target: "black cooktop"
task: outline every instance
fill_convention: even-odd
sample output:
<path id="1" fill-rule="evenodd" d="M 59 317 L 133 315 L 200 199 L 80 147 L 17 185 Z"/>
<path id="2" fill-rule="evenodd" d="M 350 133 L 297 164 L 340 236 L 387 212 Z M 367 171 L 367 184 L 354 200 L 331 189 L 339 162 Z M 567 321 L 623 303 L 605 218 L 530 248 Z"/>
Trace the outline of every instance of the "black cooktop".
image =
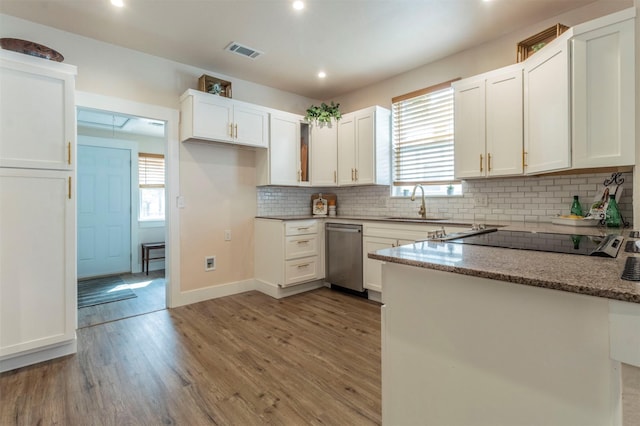
<path id="1" fill-rule="evenodd" d="M 621 237 L 616 237 L 612 235 L 602 236 L 593 236 L 570 234 L 541 233 L 520 231 L 497 230 L 497 231 L 462 238 L 448 241 L 449 243 L 466 244 L 537 251 L 583 255 L 595 255 L 615 257 L 622 243 Z"/>

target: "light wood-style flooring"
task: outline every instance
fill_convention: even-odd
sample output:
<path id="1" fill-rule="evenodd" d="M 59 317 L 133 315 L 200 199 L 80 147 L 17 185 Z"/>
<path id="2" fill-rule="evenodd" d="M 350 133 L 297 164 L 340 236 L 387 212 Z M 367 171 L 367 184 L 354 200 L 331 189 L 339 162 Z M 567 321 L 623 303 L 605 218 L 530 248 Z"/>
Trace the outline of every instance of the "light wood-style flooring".
<path id="1" fill-rule="evenodd" d="M 165 269 L 162 270 L 150 271 L 148 276 L 144 273 L 128 274 L 119 275 L 127 285 L 128 284 L 137 297 L 78 309 L 78 328 L 82 328 L 102 323 L 130 317 L 164 309 L 166 308 Z"/>
<path id="2" fill-rule="evenodd" d="M 188 425 L 373 425 L 381 423 L 380 305 L 374 302 L 322 288 L 314 291 L 278 300 L 255 291 L 106 323 L 78 330 L 79 354 L 0 374 L 0 425 L 156 425 L 165 424 Z"/>

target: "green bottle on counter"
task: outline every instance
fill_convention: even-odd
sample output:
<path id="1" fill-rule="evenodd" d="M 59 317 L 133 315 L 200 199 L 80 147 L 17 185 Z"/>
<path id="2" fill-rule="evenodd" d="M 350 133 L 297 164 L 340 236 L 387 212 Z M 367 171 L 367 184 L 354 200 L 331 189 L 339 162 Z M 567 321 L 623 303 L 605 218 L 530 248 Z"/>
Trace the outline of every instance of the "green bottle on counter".
<path id="1" fill-rule="evenodd" d="M 609 196 L 609 200 L 607 208 L 605 214 L 605 223 L 607 227 L 616 228 L 622 227 L 622 221 L 619 209 L 614 194 Z"/>
<path id="2" fill-rule="evenodd" d="M 574 195 L 573 197 L 573 201 L 571 207 L 570 213 L 574 215 L 580 216 L 584 216 L 583 213 L 581 205 L 579 201 L 579 197 L 578 195 Z"/>

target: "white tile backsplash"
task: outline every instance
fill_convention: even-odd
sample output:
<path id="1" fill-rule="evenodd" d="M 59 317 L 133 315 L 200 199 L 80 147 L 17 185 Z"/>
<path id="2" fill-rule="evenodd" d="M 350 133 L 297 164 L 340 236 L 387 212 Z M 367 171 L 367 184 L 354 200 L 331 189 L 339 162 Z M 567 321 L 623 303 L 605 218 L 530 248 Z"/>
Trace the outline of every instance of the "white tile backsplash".
<path id="1" fill-rule="evenodd" d="M 601 190 L 605 179 L 610 177 L 611 173 L 599 173 L 548 177 L 520 177 L 463 181 L 463 196 L 448 196 L 427 197 L 427 214 L 431 216 L 443 216 L 448 218 L 478 221 L 504 220 L 513 221 L 548 222 L 554 216 L 560 214 L 568 214 L 574 195 L 578 195 L 585 211 Z M 391 198 L 388 186 L 366 186 L 360 187 L 320 188 L 274 187 L 257 187 L 257 216 L 308 215 L 311 211 L 311 194 L 322 192 L 337 194 L 337 216 L 416 216 L 420 205 L 418 200 L 413 202 L 408 198 Z M 625 220 L 631 221 L 633 208 L 632 203 L 632 173 L 624 173 L 624 190 L 619 206 Z M 474 196 L 481 193 L 486 194 L 489 204 L 485 207 L 475 207 Z"/>

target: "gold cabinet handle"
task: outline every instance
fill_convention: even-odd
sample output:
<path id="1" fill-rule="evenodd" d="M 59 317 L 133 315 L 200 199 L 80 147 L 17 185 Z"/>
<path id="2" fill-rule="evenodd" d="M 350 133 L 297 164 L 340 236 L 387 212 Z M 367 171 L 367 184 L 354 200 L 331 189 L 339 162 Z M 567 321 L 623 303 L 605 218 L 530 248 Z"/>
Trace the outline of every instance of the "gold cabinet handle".
<path id="1" fill-rule="evenodd" d="M 355 172 L 355 181 L 358 181 L 358 171 L 356 167 Z"/>
<path id="2" fill-rule="evenodd" d="M 484 155 L 480 154 L 480 172 L 483 172 L 483 156 Z"/>
<path id="3" fill-rule="evenodd" d="M 72 178 L 73 177 L 69 176 L 68 181 L 68 199 L 71 199 L 72 195 Z"/>
<path id="4" fill-rule="evenodd" d="M 352 168 L 351 171 L 352 177 L 352 181 L 356 180 L 355 179 L 355 169 Z"/>
<path id="5" fill-rule="evenodd" d="M 71 165 L 71 142 L 68 142 L 67 152 L 68 156 L 68 164 Z"/>
<path id="6" fill-rule="evenodd" d="M 304 231 L 309 229 L 309 227 L 298 227 L 297 230 L 300 231 Z"/>
<path id="7" fill-rule="evenodd" d="M 334 170 L 334 183 L 337 183 L 337 171 Z"/>
<path id="8" fill-rule="evenodd" d="M 238 126 L 239 125 L 235 124 L 235 137 L 237 140 L 238 136 Z"/>
<path id="9" fill-rule="evenodd" d="M 526 157 L 527 153 L 526 151 L 523 151 L 522 158 L 522 162 L 523 168 L 527 167 L 526 161 Z"/>
<path id="10" fill-rule="evenodd" d="M 299 269 L 308 267 L 311 264 L 307 263 L 305 264 L 303 264 L 297 265 L 297 269 L 298 267 Z"/>
<path id="11" fill-rule="evenodd" d="M 490 172 L 491 170 L 491 154 L 489 153 L 487 153 L 487 171 Z"/>
<path id="12" fill-rule="evenodd" d="M 301 172 L 299 169 L 297 172 L 297 181 L 300 182 L 301 180 Z"/>
<path id="13" fill-rule="evenodd" d="M 231 138 L 233 138 L 233 123 L 229 123 L 229 127 L 230 133 L 229 133 Z"/>
<path id="14" fill-rule="evenodd" d="M 311 241 L 309 240 L 300 240 L 296 242 L 298 243 L 296 244 L 307 244 Z"/>

